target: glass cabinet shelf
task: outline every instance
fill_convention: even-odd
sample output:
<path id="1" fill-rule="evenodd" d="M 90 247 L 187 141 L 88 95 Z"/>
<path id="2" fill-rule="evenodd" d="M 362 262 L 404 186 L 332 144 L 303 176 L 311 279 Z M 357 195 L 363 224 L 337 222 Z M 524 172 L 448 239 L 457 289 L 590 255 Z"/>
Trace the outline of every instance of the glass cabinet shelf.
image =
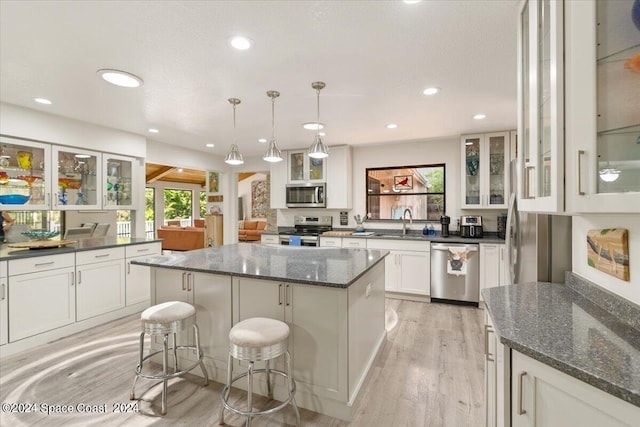
<path id="1" fill-rule="evenodd" d="M 598 135 L 601 136 L 619 134 L 619 135 L 632 134 L 637 134 L 640 138 L 640 124 L 635 125 L 625 126 L 621 127 L 612 129 L 598 131 Z M 638 140 L 637 143 L 640 143 Z"/>
<path id="2" fill-rule="evenodd" d="M 628 47 L 616 52 L 608 54 L 604 56 L 597 59 L 597 65 L 613 62 L 621 61 L 625 61 L 639 54 L 640 54 L 640 44 Z"/>

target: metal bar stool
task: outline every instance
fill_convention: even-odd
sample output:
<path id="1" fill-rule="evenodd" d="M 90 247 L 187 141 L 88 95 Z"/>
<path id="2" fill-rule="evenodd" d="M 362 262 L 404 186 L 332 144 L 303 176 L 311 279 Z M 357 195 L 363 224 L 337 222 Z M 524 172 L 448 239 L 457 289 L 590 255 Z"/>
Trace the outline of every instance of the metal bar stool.
<path id="1" fill-rule="evenodd" d="M 135 370 L 135 375 L 131 389 L 130 396 L 131 401 L 135 399 L 135 385 L 139 377 L 155 380 L 162 380 L 163 384 L 161 414 L 166 415 L 167 399 L 167 387 L 169 379 L 183 375 L 200 365 L 204 376 L 204 386 L 208 386 L 208 375 L 203 362 L 203 354 L 200 349 L 199 336 L 199 331 L 195 321 L 196 310 L 192 305 L 184 302 L 171 301 L 152 306 L 143 311 L 141 315 L 142 331 L 140 335 L 139 362 Z M 142 372 L 143 362 L 161 352 L 163 353 L 163 370 L 161 375 L 146 374 Z M 194 350 L 198 358 L 196 362 L 187 368 L 178 371 L 177 349 L 190 349 Z M 144 357 L 144 339 L 145 333 L 152 335 L 163 335 L 163 348 Z M 195 345 L 177 345 L 176 337 L 178 332 L 188 329 L 193 326 Z M 168 360 L 169 350 L 173 352 L 174 364 L 174 373 L 168 373 Z M 169 334 L 173 334 L 173 347 L 168 347 Z"/>
<path id="2" fill-rule="evenodd" d="M 236 324 L 229 333 L 229 350 L 227 382 L 221 394 L 222 406 L 220 412 L 219 424 L 224 426 L 224 409 L 228 410 L 239 415 L 247 417 L 246 427 L 250 427 L 252 418 L 273 413 L 291 403 L 294 409 L 296 418 L 296 425 L 300 426 L 300 414 L 295 400 L 296 384 L 292 377 L 291 358 L 287 348 L 289 328 L 286 323 L 271 318 L 250 318 Z M 275 407 L 261 411 L 253 411 L 253 377 L 254 373 L 267 373 L 267 392 L 269 398 L 273 399 L 273 389 L 271 383 L 271 373 L 285 377 L 289 393 L 287 399 Z M 231 384 L 246 376 L 248 379 L 247 410 L 241 410 L 228 404 Z M 233 378 L 233 358 L 249 362 L 248 370 Z M 286 373 L 280 370 L 270 368 L 269 361 L 283 354 L 285 355 L 286 367 Z M 254 369 L 255 361 L 265 361 L 265 369 Z"/>

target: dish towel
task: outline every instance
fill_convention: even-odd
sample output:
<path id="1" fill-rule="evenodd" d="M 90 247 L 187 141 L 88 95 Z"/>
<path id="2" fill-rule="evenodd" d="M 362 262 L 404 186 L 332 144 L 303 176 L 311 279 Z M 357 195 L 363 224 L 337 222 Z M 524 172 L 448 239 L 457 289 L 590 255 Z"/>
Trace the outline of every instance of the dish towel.
<path id="1" fill-rule="evenodd" d="M 453 275 L 459 276 L 460 275 L 466 275 L 467 269 L 467 256 L 468 252 L 463 248 L 449 248 L 448 250 L 449 252 L 447 266 L 447 273 Z"/>
<path id="2" fill-rule="evenodd" d="M 292 246 L 301 246 L 301 237 L 299 236 L 289 236 L 289 245 Z"/>

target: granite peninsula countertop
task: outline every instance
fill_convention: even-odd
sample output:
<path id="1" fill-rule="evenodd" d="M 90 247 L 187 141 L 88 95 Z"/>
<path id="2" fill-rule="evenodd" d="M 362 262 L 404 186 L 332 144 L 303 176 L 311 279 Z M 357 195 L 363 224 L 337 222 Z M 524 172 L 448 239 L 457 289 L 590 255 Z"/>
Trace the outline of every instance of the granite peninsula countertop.
<path id="1" fill-rule="evenodd" d="M 526 283 L 486 289 L 482 292 L 489 313 L 501 342 L 511 348 L 630 403 L 640 407 L 640 326 L 640 309 L 632 303 L 605 291 L 596 289 L 577 276 L 567 273 L 567 285 L 540 282 Z"/>
<path id="2" fill-rule="evenodd" d="M 132 263 L 154 267 L 176 269 L 189 271 L 264 279 L 341 288 L 347 288 L 366 272 L 384 259 L 388 252 L 383 250 L 352 249 L 275 245 L 266 245 L 247 243 L 232 244 L 167 255 L 146 258 Z"/>
<path id="3" fill-rule="evenodd" d="M 105 237 L 93 238 L 78 239 L 77 243 L 62 247 L 47 249 L 30 249 L 12 248 L 8 247 L 6 243 L 0 244 L 0 260 L 9 260 L 41 256 L 62 254 L 67 253 L 73 253 L 83 251 L 115 247 L 142 244 L 162 241 L 162 239 L 144 238 Z"/>

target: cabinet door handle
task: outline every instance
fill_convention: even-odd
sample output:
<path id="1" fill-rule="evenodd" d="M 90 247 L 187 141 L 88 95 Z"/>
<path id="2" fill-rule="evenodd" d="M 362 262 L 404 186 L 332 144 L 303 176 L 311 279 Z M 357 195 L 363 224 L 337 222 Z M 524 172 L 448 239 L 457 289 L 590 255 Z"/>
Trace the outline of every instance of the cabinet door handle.
<path id="1" fill-rule="evenodd" d="M 94 258 L 101 258 L 108 257 L 111 255 L 107 253 L 108 254 L 94 255 Z"/>
<path id="2" fill-rule="evenodd" d="M 581 196 L 586 194 L 582 189 L 581 181 L 582 171 L 582 164 L 581 160 L 583 155 L 585 154 L 585 150 L 578 150 L 577 155 L 577 194 Z"/>
<path id="3" fill-rule="evenodd" d="M 49 205 L 50 201 L 50 193 L 46 193 L 45 202 L 46 205 Z"/>
<path id="4" fill-rule="evenodd" d="M 278 305 L 282 305 L 282 284 L 279 284 L 278 297 Z"/>
<path id="5" fill-rule="evenodd" d="M 485 357 L 486 361 L 492 362 L 496 360 L 490 357 L 493 356 L 490 354 L 489 349 L 489 333 L 492 333 L 493 331 L 490 326 L 490 325 L 485 324 L 484 327 L 484 339 L 485 353 Z"/>
<path id="6" fill-rule="evenodd" d="M 102 196 L 104 197 L 104 206 L 108 205 L 107 204 L 107 195 Z"/>
<path id="7" fill-rule="evenodd" d="M 6 299 L 5 288 L 6 286 L 3 282 L 1 285 L 1 295 L 0 300 L 4 300 Z"/>
<path id="8" fill-rule="evenodd" d="M 69 286 L 74 286 L 74 272 L 70 272 L 71 285 Z"/>
<path id="9" fill-rule="evenodd" d="M 81 270 L 79 270 L 78 273 L 78 281 L 77 283 L 78 285 L 81 284 Z"/>
<path id="10" fill-rule="evenodd" d="M 54 206 L 58 206 L 58 193 L 53 193 L 53 204 Z"/>
<path id="11" fill-rule="evenodd" d="M 137 252 L 145 252 L 151 250 L 148 248 L 144 248 L 146 249 L 137 249 Z"/>
<path id="12" fill-rule="evenodd" d="M 127 274 L 130 274 L 131 272 L 131 262 L 127 262 Z"/>
<path id="13" fill-rule="evenodd" d="M 517 413 L 518 415 L 522 415 L 526 414 L 526 410 L 523 409 L 523 377 L 528 374 L 527 373 L 526 371 L 521 371 L 518 375 L 518 404 Z"/>
<path id="14" fill-rule="evenodd" d="M 187 291 L 192 291 L 192 285 L 193 277 L 192 273 L 187 273 Z"/>
<path id="15" fill-rule="evenodd" d="M 290 306 L 290 285 L 288 284 L 287 283 L 285 291 L 286 293 L 286 306 Z"/>
<path id="16" fill-rule="evenodd" d="M 50 265 L 53 265 L 54 264 L 53 260 L 52 262 L 40 263 L 36 263 L 35 266 L 36 268 L 39 267 Z"/>
<path id="17" fill-rule="evenodd" d="M 182 275 L 182 290 L 185 291 L 186 291 L 186 272 L 183 272 Z"/>

